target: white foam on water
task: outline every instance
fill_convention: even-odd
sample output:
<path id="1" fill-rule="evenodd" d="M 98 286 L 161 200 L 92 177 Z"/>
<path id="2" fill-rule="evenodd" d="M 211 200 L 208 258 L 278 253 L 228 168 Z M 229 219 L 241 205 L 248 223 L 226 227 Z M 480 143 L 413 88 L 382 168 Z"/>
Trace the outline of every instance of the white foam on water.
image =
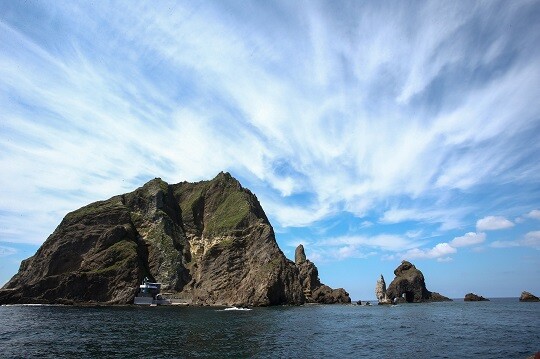
<path id="1" fill-rule="evenodd" d="M 249 308 L 237 307 L 229 307 L 217 311 L 250 311 L 253 310 Z"/>

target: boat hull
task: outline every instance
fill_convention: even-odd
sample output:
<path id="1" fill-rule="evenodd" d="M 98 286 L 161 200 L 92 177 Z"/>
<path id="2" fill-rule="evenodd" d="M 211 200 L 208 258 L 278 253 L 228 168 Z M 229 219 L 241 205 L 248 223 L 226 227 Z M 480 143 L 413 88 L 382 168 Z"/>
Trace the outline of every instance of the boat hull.
<path id="1" fill-rule="evenodd" d="M 154 299 L 151 297 L 135 297 L 134 302 L 135 305 L 146 305 L 150 306 L 151 305 L 171 305 L 171 301 L 167 299 Z"/>

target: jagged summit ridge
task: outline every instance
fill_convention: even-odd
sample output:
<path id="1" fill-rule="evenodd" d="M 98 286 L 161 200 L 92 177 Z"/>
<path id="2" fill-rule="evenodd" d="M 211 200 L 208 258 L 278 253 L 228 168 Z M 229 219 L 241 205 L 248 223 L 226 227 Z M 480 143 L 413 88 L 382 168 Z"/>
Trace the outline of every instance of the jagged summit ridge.
<path id="1" fill-rule="evenodd" d="M 35 255 L 22 262 L 19 272 L 0 291 L 0 303 L 77 303 L 100 302 L 125 304 L 132 301 L 141 280 L 145 277 L 163 283 L 162 289 L 171 296 L 202 305 L 251 305 L 300 304 L 306 301 L 300 278 L 300 272 L 293 262 L 287 259 L 276 243 L 274 232 L 256 196 L 228 173 L 221 172 L 212 180 L 193 183 L 185 182 L 171 185 L 156 177 L 135 191 L 90 204 L 68 214 L 40 248 Z"/>

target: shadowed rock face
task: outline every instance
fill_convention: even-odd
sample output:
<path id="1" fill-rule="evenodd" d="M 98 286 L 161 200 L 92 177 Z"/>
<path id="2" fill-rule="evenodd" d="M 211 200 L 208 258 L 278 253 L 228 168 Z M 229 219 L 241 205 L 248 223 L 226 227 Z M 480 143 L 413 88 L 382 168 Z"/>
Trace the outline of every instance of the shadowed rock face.
<path id="1" fill-rule="evenodd" d="M 306 257 L 303 245 L 301 244 L 296 248 L 295 253 L 295 264 L 298 265 L 306 261 Z"/>
<path id="2" fill-rule="evenodd" d="M 407 261 L 403 261 L 396 269 L 394 273 L 396 277 L 394 279 L 390 284 L 386 292 L 388 299 L 392 301 L 415 303 L 429 301 L 449 301 L 452 300 L 435 292 L 430 292 L 426 287 L 424 277 L 421 271 L 416 268 L 413 264 Z"/>
<path id="3" fill-rule="evenodd" d="M 303 245 L 301 244 L 295 249 L 295 263 L 299 271 L 299 278 L 306 298 L 306 302 L 311 303 L 331 304 L 344 303 L 350 303 L 351 301 L 348 293 L 343 288 L 333 289 L 321 283 L 318 274 L 318 269 L 312 262 L 306 259 Z"/>
<path id="4" fill-rule="evenodd" d="M 142 278 L 146 277 L 162 283 L 162 291 L 173 297 L 182 298 L 195 304 L 208 305 L 249 305 L 260 306 L 282 304 L 302 304 L 305 300 L 298 269 L 293 262 L 287 260 L 277 245 L 272 228 L 256 197 L 227 173 L 220 173 L 214 180 L 195 183 L 184 182 L 170 185 L 159 179 L 154 179 L 135 191 L 86 206 L 67 215 L 34 256 L 22 262 L 19 272 L 0 291 L 0 303 L 81 303 L 102 302 L 114 304 L 126 304 L 132 302 Z"/>

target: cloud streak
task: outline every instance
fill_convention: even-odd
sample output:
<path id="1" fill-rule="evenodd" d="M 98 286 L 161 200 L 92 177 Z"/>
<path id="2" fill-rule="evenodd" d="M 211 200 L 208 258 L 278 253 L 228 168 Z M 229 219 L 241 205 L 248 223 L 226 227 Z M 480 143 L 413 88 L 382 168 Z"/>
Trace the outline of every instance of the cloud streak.
<path id="1" fill-rule="evenodd" d="M 0 236 L 4 241 L 38 243 L 47 237 L 64 214 L 87 203 L 134 189 L 155 175 L 170 181 L 209 179 L 222 170 L 230 171 L 256 192 L 276 228 L 303 227 L 347 213 L 374 227 L 413 222 L 446 231 L 465 227 L 479 209 L 493 205 L 478 200 L 487 187 L 502 201 L 513 198 L 520 188 L 535 188 L 540 179 L 540 163 L 529 159 L 540 157 L 538 87 L 540 78 L 538 25 L 526 31 L 518 24 L 538 5 L 531 3 L 508 4 L 459 2 L 455 5 L 432 3 L 402 4 L 389 8 L 376 4 L 288 3 L 252 4 L 248 7 L 217 2 L 200 4 L 114 2 L 102 4 L 56 2 L 46 7 L 36 4 L 2 3 L 0 11 L 0 102 L 2 121 L 0 156 Z M 352 234 L 322 243 L 340 248 L 343 256 L 361 256 L 361 246 L 384 251 L 409 251 L 422 244 L 398 235 L 387 235 L 384 228 L 374 235 Z M 418 258 L 440 258 L 450 255 L 449 242 L 410 252 Z M 501 217 L 479 219 L 478 231 L 507 228 L 511 222 Z M 34 230 L 25 229 L 25 220 L 37 223 Z M 527 202 L 514 205 L 530 207 L 538 191 Z"/>
<path id="2" fill-rule="evenodd" d="M 535 249 L 540 250 L 540 231 L 532 231 L 526 233 L 522 239 L 510 241 L 504 240 L 495 241 L 490 244 L 491 247 L 496 248 L 522 247 L 527 247 Z"/>

